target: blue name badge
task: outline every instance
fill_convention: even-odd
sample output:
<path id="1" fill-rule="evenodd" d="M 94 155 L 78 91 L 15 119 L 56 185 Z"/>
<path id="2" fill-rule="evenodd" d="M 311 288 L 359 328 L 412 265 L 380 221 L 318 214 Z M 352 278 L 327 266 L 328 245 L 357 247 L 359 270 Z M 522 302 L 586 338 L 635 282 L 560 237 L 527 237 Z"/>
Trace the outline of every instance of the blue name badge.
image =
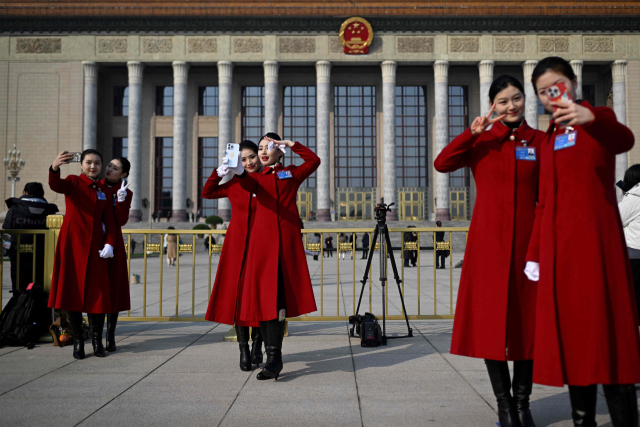
<path id="1" fill-rule="evenodd" d="M 287 179 L 292 178 L 292 175 L 290 171 L 286 170 L 287 171 L 281 171 L 277 172 L 277 175 L 279 179 Z"/>
<path id="2" fill-rule="evenodd" d="M 516 147 L 516 160 L 536 161 L 536 149 L 533 147 Z"/>
<path id="3" fill-rule="evenodd" d="M 575 146 L 577 137 L 577 133 L 576 131 L 565 134 L 556 136 L 554 146 L 554 151 L 555 151 Z"/>
<path id="4" fill-rule="evenodd" d="M 102 191 L 98 191 L 97 194 L 98 200 L 106 200 L 106 196 L 105 193 L 101 192 Z"/>
<path id="5" fill-rule="evenodd" d="M 115 207 L 117 203 L 117 199 L 115 198 L 113 198 L 113 206 Z"/>

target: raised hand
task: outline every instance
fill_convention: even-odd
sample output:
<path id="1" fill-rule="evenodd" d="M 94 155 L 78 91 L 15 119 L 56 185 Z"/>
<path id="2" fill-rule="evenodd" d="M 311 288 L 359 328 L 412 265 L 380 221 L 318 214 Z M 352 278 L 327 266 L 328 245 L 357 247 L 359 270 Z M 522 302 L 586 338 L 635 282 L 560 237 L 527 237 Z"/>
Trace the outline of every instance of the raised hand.
<path id="1" fill-rule="evenodd" d="M 67 151 L 63 151 L 58 155 L 52 164 L 52 169 L 57 172 L 62 164 L 69 164 L 73 158 L 74 154 Z"/>
<path id="2" fill-rule="evenodd" d="M 127 190 L 131 183 L 124 179 L 123 184 L 119 190 L 117 192 L 117 201 L 120 202 L 124 202 L 126 199 L 127 194 Z"/>
<path id="3" fill-rule="evenodd" d="M 587 108 L 573 102 L 551 102 L 551 105 L 557 108 L 553 115 L 554 122 L 566 126 L 585 125 L 595 120 L 594 114 Z"/>
<path id="4" fill-rule="evenodd" d="M 506 115 L 502 115 L 496 118 L 492 119 L 491 120 L 491 116 L 495 110 L 496 104 L 494 103 L 491 108 L 489 112 L 486 116 L 480 116 L 475 119 L 471 125 L 470 128 L 472 134 L 477 136 L 484 132 L 488 127 L 498 121 L 502 120 Z"/>

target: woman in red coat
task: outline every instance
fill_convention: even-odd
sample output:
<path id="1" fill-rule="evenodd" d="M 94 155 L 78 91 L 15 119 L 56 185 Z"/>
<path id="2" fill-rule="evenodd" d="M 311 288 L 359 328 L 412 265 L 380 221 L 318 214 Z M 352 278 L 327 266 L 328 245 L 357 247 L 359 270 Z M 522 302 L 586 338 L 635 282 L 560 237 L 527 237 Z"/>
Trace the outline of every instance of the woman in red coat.
<path id="1" fill-rule="evenodd" d="M 101 182 L 102 187 L 112 195 L 113 201 L 113 207 L 116 223 L 116 243 L 114 257 L 108 261 L 109 267 L 109 277 L 111 288 L 111 309 L 107 314 L 107 326 L 106 351 L 112 352 L 116 351 L 115 333 L 119 312 L 130 310 L 130 295 L 128 273 L 127 253 L 125 249 L 122 228 L 128 222 L 131 203 L 133 193 L 128 188 L 130 184 L 122 181 L 130 174 L 130 163 L 126 157 L 112 159 L 106 169 L 105 177 Z"/>
<path id="2" fill-rule="evenodd" d="M 95 357 L 105 356 L 102 340 L 105 313 L 111 311 L 111 296 L 107 258 L 112 258 L 114 254 L 116 227 L 113 213 L 111 193 L 103 188 L 98 180 L 102 167 L 102 157 L 98 151 L 90 149 L 84 151 L 81 156 L 81 175 L 68 175 L 64 180 L 60 176 L 60 166 L 71 162 L 75 154 L 64 151 L 59 154 L 49 169 L 49 185 L 53 191 L 65 195 L 66 213 L 60 232 L 55 255 L 48 307 L 68 311 L 74 338 L 73 358 L 83 359 L 85 355 L 82 334 L 82 312 L 87 312 L 92 327 L 90 332 Z"/>
<path id="3" fill-rule="evenodd" d="M 524 273 L 525 257 L 534 220 L 538 191 L 539 159 L 539 147 L 544 134 L 529 127 L 523 118 L 525 102 L 523 86 L 516 78 L 504 75 L 494 80 L 489 91 L 490 113 L 485 117 L 478 117 L 469 128 L 442 150 L 434 165 L 438 172 L 447 173 L 465 167 L 471 168 L 477 187 L 477 197 L 469 233 L 461 279 L 453 330 L 451 353 L 484 359 L 498 404 L 500 426 L 534 426 L 529 406 L 529 398 L 532 388 L 536 285 L 528 280 Z M 514 360 L 514 376 L 512 385 L 507 360 Z M 499 117 L 490 119 L 495 110 Z"/>
<path id="4" fill-rule="evenodd" d="M 575 426 L 595 426 L 597 384 L 602 384 L 614 426 L 638 426 L 638 410 L 634 383 L 640 382 L 640 342 L 633 281 L 615 193 L 615 156 L 630 150 L 635 142 L 632 132 L 617 121 L 613 111 L 605 107 L 594 108 L 586 102 L 550 103 L 546 90 L 562 81 L 572 99 L 576 99 L 575 92 L 576 77 L 570 64 L 562 58 L 550 57 L 539 62 L 532 74 L 532 81 L 542 104 L 551 112 L 557 108 L 541 146 L 540 198 L 527 258 L 527 274 L 533 279 L 539 279 L 536 320 L 534 382 L 558 387 L 568 383 Z"/>
<path id="5" fill-rule="evenodd" d="M 296 202 L 298 187 L 320 166 L 320 159 L 310 150 L 297 142 L 281 141 L 277 134 L 269 133 L 261 140 L 259 148 L 260 159 L 264 166 L 273 166 L 264 173 L 248 174 L 240 167 L 232 170 L 239 177 L 242 188 L 255 195 L 258 201 L 255 228 L 260 231 L 260 239 L 250 239 L 246 262 L 246 273 L 239 315 L 240 320 L 252 322 L 259 321 L 265 343 L 267 361 L 263 370 L 258 376 L 258 380 L 276 379 L 283 367 L 282 358 L 282 342 L 284 334 L 284 321 L 286 317 L 295 317 L 317 310 L 301 236 L 300 220 Z M 284 168 L 278 163 L 286 151 L 285 147 L 289 147 L 305 161 L 302 165 Z"/>
<path id="6" fill-rule="evenodd" d="M 224 166 L 213 171 L 203 188 L 202 197 L 206 199 L 217 199 L 226 197 L 230 200 L 233 214 L 225 238 L 212 293 L 205 317 L 209 321 L 232 325 L 235 325 L 240 351 L 240 370 L 250 371 L 253 363 L 258 365 L 263 362 L 262 337 L 258 322 L 243 322 L 238 317 L 240 302 L 243 296 L 243 282 L 246 271 L 245 264 L 246 255 L 256 216 L 257 201 L 253 195 L 240 187 L 239 179 L 235 178 L 221 185 L 222 178 L 229 172 Z M 258 157 L 258 147 L 253 141 L 245 140 L 240 145 L 240 153 L 243 167 L 248 173 L 261 172 L 262 166 Z M 249 351 L 249 329 L 251 325 L 252 347 Z"/>

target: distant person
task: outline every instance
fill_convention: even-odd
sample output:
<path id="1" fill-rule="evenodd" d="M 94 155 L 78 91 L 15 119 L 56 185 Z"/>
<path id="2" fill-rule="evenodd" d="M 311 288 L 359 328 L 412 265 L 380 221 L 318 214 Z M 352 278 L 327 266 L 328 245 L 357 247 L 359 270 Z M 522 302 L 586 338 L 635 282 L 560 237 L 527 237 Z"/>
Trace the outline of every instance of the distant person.
<path id="1" fill-rule="evenodd" d="M 341 255 L 343 260 L 344 258 L 345 260 L 346 252 L 342 250 L 342 244 L 347 243 L 348 241 L 346 236 L 344 233 L 340 233 L 339 236 L 339 256 Z"/>
<path id="2" fill-rule="evenodd" d="M 369 233 L 364 232 L 362 239 L 363 253 L 362 259 L 368 259 L 370 239 Z"/>
<path id="3" fill-rule="evenodd" d="M 177 255 L 178 235 L 172 234 L 167 234 L 165 238 L 167 250 L 167 262 L 169 266 L 175 266 L 176 264 Z M 176 229 L 172 225 L 167 229 L 172 230 Z"/>
<path id="4" fill-rule="evenodd" d="M 325 239 L 326 255 L 325 254 L 326 257 L 333 256 L 333 237 L 329 233 Z"/>
<path id="5" fill-rule="evenodd" d="M 445 264 L 447 256 L 448 250 L 436 250 L 436 269 L 446 269 Z M 436 247 L 438 242 L 445 242 L 444 237 L 445 233 L 442 231 L 435 232 L 436 238 Z M 436 227 L 441 228 L 442 224 L 440 220 L 436 222 Z"/>
<path id="6" fill-rule="evenodd" d="M 321 242 L 321 237 L 320 233 L 314 233 L 311 237 L 309 243 L 314 244 L 320 244 Z M 316 261 L 318 261 L 319 257 L 319 252 L 315 251 L 313 253 L 313 259 Z"/>

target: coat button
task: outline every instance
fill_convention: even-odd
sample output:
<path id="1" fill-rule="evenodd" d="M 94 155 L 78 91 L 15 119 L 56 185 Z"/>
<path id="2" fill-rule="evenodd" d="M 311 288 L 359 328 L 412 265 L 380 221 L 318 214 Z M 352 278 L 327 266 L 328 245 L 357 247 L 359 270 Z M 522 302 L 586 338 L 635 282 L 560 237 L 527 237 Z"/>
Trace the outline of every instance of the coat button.
<path id="1" fill-rule="evenodd" d="M 514 141 L 515 139 L 515 135 L 511 135 L 509 139 L 511 140 L 509 141 Z"/>

